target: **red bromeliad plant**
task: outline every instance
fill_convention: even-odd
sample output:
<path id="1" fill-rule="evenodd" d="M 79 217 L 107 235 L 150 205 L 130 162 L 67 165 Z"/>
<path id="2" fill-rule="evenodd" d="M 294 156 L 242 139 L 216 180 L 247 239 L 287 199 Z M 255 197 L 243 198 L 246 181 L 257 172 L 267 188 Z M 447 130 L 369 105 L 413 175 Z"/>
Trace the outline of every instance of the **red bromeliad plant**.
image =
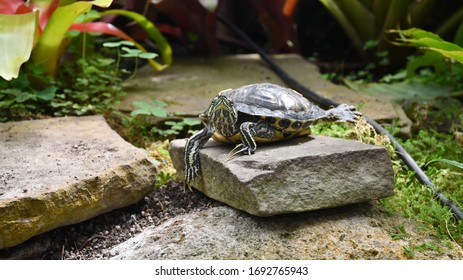
<path id="1" fill-rule="evenodd" d="M 180 43 L 188 53 L 203 55 L 214 55 L 222 53 L 220 41 L 239 48 L 246 48 L 246 44 L 239 39 L 234 33 L 221 27 L 217 20 L 217 14 L 224 16 L 246 31 L 247 27 L 258 24 L 257 30 L 266 35 L 269 45 L 269 51 L 273 53 L 281 53 L 300 52 L 299 44 L 294 16 L 298 0 L 255 0 L 247 1 L 225 0 L 208 1 L 200 0 L 114 0 L 112 4 L 130 10 L 143 14 L 148 18 L 155 21 L 162 33 Z M 132 25 L 125 25 L 121 22 L 111 21 L 136 39 L 144 38 L 144 32 Z"/>
<path id="2" fill-rule="evenodd" d="M 77 30 L 81 32 L 101 33 L 116 36 L 122 39 L 134 42 L 135 46 L 144 51 L 146 50 L 125 33 L 110 23 L 93 21 L 106 15 L 113 14 L 127 16 L 139 24 L 148 34 L 150 38 L 157 43 L 163 64 L 150 59 L 149 64 L 157 70 L 161 70 L 170 64 L 172 59 L 172 52 L 169 45 L 156 27 L 142 15 L 133 12 L 121 10 L 109 10 L 102 13 L 94 13 L 86 18 L 85 14 L 91 10 L 94 5 L 105 9 L 111 5 L 112 0 L 77 1 L 71 0 L 30 1 L 26 3 L 21 0 L 0 0 L 0 32 L 2 40 L 0 44 L 0 76 L 6 80 L 10 80 L 17 77 L 21 66 L 25 62 L 30 60 L 34 63 L 44 65 L 46 74 L 55 75 L 60 60 L 70 40 L 66 33 L 71 30 Z"/>

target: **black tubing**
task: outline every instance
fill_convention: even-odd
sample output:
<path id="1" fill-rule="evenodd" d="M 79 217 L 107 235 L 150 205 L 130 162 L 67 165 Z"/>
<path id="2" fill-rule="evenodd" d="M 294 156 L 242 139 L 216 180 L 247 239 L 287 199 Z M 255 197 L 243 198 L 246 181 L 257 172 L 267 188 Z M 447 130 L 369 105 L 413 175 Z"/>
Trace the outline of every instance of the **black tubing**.
<path id="1" fill-rule="evenodd" d="M 291 88 L 297 91 L 310 100 L 324 107 L 337 106 L 339 103 L 319 95 L 304 86 L 285 72 L 282 68 L 278 66 L 270 56 L 256 44 L 242 31 L 232 23 L 218 13 L 217 17 L 219 21 L 238 35 L 249 45 L 251 49 L 258 53 L 262 59 L 268 64 L 269 68 L 273 71 Z M 395 148 L 396 152 L 403 161 L 411 170 L 415 171 L 415 176 L 421 183 L 426 185 L 432 192 L 434 197 L 443 205 L 449 207 L 451 211 L 458 220 L 463 219 L 463 211 L 442 193 L 418 165 L 414 159 L 410 155 L 390 133 L 375 121 L 368 117 L 364 116 L 367 122 L 375 129 L 377 133 L 387 136 Z"/>

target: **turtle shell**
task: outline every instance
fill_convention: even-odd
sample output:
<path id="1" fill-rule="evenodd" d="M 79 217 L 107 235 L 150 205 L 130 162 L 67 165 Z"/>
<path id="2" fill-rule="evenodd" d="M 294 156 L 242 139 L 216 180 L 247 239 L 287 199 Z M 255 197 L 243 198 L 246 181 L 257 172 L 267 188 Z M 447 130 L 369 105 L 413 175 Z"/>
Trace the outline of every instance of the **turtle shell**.
<path id="1" fill-rule="evenodd" d="M 280 119 L 296 120 L 301 121 L 309 121 L 322 115 L 324 111 L 310 102 L 297 92 L 291 89 L 286 88 L 273 84 L 265 83 L 253 84 L 245 86 L 232 90 L 228 90 L 220 93 L 234 102 L 234 106 L 238 111 L 252 116 L 269 117 Z"/>

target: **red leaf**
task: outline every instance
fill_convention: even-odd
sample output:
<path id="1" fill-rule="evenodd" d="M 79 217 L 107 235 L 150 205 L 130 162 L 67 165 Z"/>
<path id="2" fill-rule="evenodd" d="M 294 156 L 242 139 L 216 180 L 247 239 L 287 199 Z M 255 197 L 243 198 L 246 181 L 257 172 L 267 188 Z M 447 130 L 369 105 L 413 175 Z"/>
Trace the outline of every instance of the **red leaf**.
<path id="1" fill-rule="evenodd" d="M 24 2 L 21 0 L 0 0 L 0 14 L 15 14 L 19 6 L 24 5 Z"/>
<path id="2" fill-rule="evenodd" d="M 180 41 L 184 43 L 187 43 L 187 41 L 181 29 L 180 28 L 173 25 L 168 24 L 164 24 L 160 23 L 161 24 L 156 24 L 161 33 L 166 34 L 175 38 Z"/>
<path id="3" fill-rule="evenodd" d="M 40 9 L 39 18 L 39 25 L 43 31 L 47 23 L 55 10 L 58 8 L 59 4 L 59 0 L 53 0 L 50 4 L 45 7 L 39 6 L 36 7 Z"/>
<path id="4" fill-rule="evenodd" d="M 71 25 L 70 30 L 77 30 L 81 32 L 91 32 L 102 33 L 119 37 L 119 38 L 130 41 L 133 41 L 133 39 L 125 33 L 113 25 L 109 23 L 101 22 L 88 22 L 90 23 L 85 23 L 75 24 Z"/>
<path id="5" fill-rule="evenodd" d="M 31 7 L 24 5 L 26 4 L 21 4 L 23 5 L 18 6 L 15 12 L 15 14 L 24 14 L 28 13 L 33 12 L 33 9 Z"/>
<path id="6" fill-rule="evenodd" d="M 177 26 L 182 30 L 184 34 L 194 34 L 198 37 L 192 42 L 195 52 L 201 54 L 219 54 L 219 45 L 216 36 L 216 25 L 215 14 L 210 12 L 200 4 L 198 0 L 170 0 L 168 1 L 151 1 L 156 2 L 155 7 L 174 21 Z"/>

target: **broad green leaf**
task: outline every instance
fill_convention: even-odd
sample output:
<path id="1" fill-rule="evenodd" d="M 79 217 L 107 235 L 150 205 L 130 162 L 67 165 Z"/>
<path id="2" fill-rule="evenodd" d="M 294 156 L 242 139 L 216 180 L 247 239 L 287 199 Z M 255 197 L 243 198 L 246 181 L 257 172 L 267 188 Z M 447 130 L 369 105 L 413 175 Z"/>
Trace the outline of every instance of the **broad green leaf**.
<path id="1" fill-rule="evenodd" d="M 446 57 L 454 60 L 461 64 L 463 64 L 463 50 L 459 51 L 448 51 L 440 49 L 434 48 L 428 48 L 429 50 L 438 52 L 445 56 Z"/>
<path id="2" fill-rule="evenodd" d="M 392 30 L 389 32 L 394 33 L 398 33 L 404 37 L 411 37 L 417 39 L 425 38 L 429 38 L 442 41 L 442 40 L 438 35 L 431 32 L 427 31 L 417 28 L 409 28 L 411 29 L 401 30 Z"/>
<path id="3" fill-rule="evenodd" d="M 427 50 L 437 52 L 450 59 L 452 59 L 462 64 L 463 64 L 463 48 L 453 43 L 444 40 L 434 33 L 415 28 L 405 30 L 395 30 L 392 32 L 397 32 L 402 37 L 398 40 L 410 46 L 418 47 Z"/>
<path id="4" fill-rule="evenodd" d="M 132 46 L 136 45 L 132 42 L 130 41 L 120 41 L 116 42 L 107 42 L 103 43 L 104 48 L 105 47 L 112 48 L 123 46 L 122 45 Z"/>
<path id="5" fill-rule="evenodd" d="M 14 100 L 13 99 L 9 99 L 11 100 L 0 101 L 0 108 L 7 108 L 11 106 L 14 102 Z"/>
<path id="6" fill-rule="evenodd" d="M 407 68 L 407 76 L 411 77 L 415 74 L 416 70 L 422 67 L 427 67 L 431 66 L 433 67 L 435 72 L 438 73 L 443 73 L 448 70 L 448 65 L 444 60 L 442 54 L 440 54 L 436 52 L 426 52 L 426 53 L 422 55 L 415 58 L 408 63 Z"/>
<path id="7" fill-rule="evenodd" d="M 150 108 L 151 106 L 148 102 L 144 101 L 133 101 L 132 103 L 134 106 L 139 108 L 148 110 L 149 106 Z"/>
<path id="8" fill-rule="evenodd" d="M 151 107 L 150 111 L 153 116 L 162 117 L 167 117 L 167 113 L 166 109 L 159 107 Z"/>
<path id="9" fill-rule="evenodd" d="M 59 6 L 53 13 L 48 22 L 32 54 L 33 61 L 37 64 L 43 64 L 45 67 L 45 73 L 53 75 L 56 73 L 56 69 L 58 61 L 62 53 L 62 48 L 65 43 L 66 32 L 79 15 L 89 11 L 94 4 L 101 7 L 108 7 L 112 2 L 112 0 L 96 0 L 87 2 L 79 1 L 66 5 Z"/>
<path id="10" fill-rule="evenodd" d="M 36 97 L 27 92 L 21 92 L 23 91 L 17 93 L 15 101 L 18 103 L 22 103 L 30 99 L 35 100 L 36 100 Z"/>
<path id="11" fill-rule="evenodd" d="M 29 60 L 34 43 L 38 24 L 38 12 L 14 15 L 10 15 L 0 14 L 0 76 L 6 80 L 17 79 L 20 68 L 23 63 Z"/>
<path id="12" fill-rule="evenodd" d="M 403 39 L 404 42 L 410 43 L 411 46 L 418 47 L 429 48 L 438 49 L 444 51 L 462 51 L 463 49 L 457 45 L 452 43 L 441 40 L 438 40 L 430 38 L 422 38 L 418 39 Z"/>
<path id="13" fill-rule="evenodd" d="M 183 118 L 183 123 L 184 121 L 185 125 L 189 126 L 193 126 L 201 124 L 201 121 L 199 119 L 193 118 L 185 118 L 184 120 Z"/>
<path id="14" fill-rule="evenodd" d="M 460 94 L 461 93 L 451 93 L 449 88 L 434 84 L 427 84 L 420 82 L 401 82 L 389 84 L 383 83 L 376 83 L 362 84 L 360 85 L 351 81 L 346 81 L 346 83 L 351 89 L 372 95 L 377 95 L 389 98 L 395 101 L 400 102 L 404 100 L 413 100 L 421 102 L 431 101 L 436 98 Z"/>
<path id="15" fill-rule="evenodd" d="M 48 101 L 52 100 L 55 96 L 55 95 L 57 88 L 52 86 L 53 87 L 49 87 L 43 90 L 38 92 L 37 94 L 37 98 L 42 100 L 44 101 Z"/>
<path id="16" fill-rule="evenodd" d="M 140 58 L 145 59 L 153 59 L 157 57 L 158 55 L 154 53 L 141 53 L 137 56 Z"/>
<path id="17" fill-rule="evenodd" d="M 167 115 L 167 111 L 162 107 L 164 106 L 157 104 L 157 100 L 153 100 L 153 102 L 151 105 L 149 102 L 141 101 L 134 101 L 132 104 L 136 107 L 138 107 L 138 109 L 134 110 L 131 112 L 131 116 L 135 116 L 140 114 L 147 115 L 151 115 L 159 117 L 166 117 Z"/>
<path id="18" fill-rule="evenodd" d="M 136 56 L 141 53 L 142 53 L 142 51 L 138 49 L 131 49 L 126 47 L 122 47 L 121 50 L 125 51 L 127 55 L 128 54 L 134 55 Z"/>
<path id="19" fill-rule="evenodd" d="M 166 107 L 168 104 L 165 102 L 161 100 L 159 100 L 153 99 L 151 102 L 156 105 L 160 107 Z"/>
<path id="20" fill-rule="evenodd" d="M 151 115 L 159 117 L 165 117 L 167 116 L 167 112 L 164 108 L 158 107 L 150 107 L 148 108 L 141 108 L 133 110 L 130 115 L 133 116 L 140 115 Z"/>
<path id="21" fill-rule="evenodd" d="M 113 14 L 124 16 L 130 18 L 139 24 L 148 34 L 150 38 L 156 43 L 161 55 L 162 60 L 165 65 L 162 65 L 155 61 L 151 59 L 147 60 L 153 68 L 159 71 L 162 70 L 171 64 L 172 60 L 172 50 L 170 46 L 167 41 L 153 23 L 151 22 L 142 15 L 135 12 L 123 10 L 109 10 L 102 13 L 102 16 Z M 144 52 L 147 52 L 145 48 L 138 43 L 134 42 L 136 47 Z"/>

